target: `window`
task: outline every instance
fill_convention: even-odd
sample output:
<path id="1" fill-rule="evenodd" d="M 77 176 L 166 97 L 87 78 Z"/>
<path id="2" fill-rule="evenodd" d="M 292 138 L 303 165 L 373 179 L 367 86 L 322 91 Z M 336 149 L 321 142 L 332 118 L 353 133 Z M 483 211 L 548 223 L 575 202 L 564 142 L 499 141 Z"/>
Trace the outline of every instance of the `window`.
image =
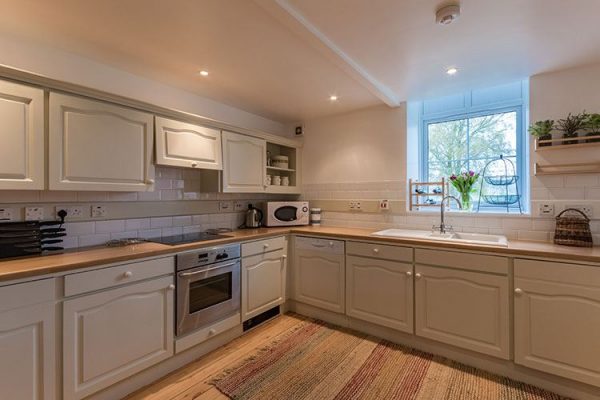
<path id="1" fill-rule="evenodd" d="M 527 138 L 525 130 L 527 82 L 517 83 L 489 89 L 468 92 L 455 96 L 409 104 L 409 132 L 414 131 L 418 132 L 419 162 L 418 172 L 413 171 L 412 176 L 420 182 L 437 182 L 443 178 L 447 180 L 454 174 L 458 175 L 465 170 L 483 174 L 485 167 L 490 163 L 485 176 L 518 176 L 511 185 L 498 185 L 498 180 L 488 179 L 482 188 L 483 176 L 477 183 L 472 198 L 474 212 L 519 212 L 527 210 Z M 437 204 L 440 198 L 424 199 L 432 204 Z M 450 194 L 457 196 L 457 192 L 450 184 Z M 411 121 L 416 124 L 418 129 L 411 129 Z M 409 150 L 413 147 L 409 138 Z M 509 162 L 498 161 L 501 157 Z M 409 177 L 411 172 L 409 164 Z"/>

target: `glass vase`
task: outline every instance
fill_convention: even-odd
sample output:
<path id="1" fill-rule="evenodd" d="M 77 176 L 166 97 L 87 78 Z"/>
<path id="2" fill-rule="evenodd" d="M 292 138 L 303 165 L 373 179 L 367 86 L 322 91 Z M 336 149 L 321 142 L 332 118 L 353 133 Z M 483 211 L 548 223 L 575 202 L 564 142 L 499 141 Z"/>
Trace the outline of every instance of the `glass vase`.
<path id="1" fill-rule="evenodd" d="M 473 208 L 471 193 L 461 193 L 461 199 L 462 211 L 465 212 L 471 212 Z"/>

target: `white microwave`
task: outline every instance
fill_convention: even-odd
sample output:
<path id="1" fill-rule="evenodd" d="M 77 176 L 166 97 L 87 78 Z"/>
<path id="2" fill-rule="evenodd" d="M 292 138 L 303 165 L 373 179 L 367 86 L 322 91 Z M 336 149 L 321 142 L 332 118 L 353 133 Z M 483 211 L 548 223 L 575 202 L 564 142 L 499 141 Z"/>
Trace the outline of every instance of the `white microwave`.
<path id="1" fill-rule="evenodd" d="M 270 227 L 284 226 L 309 225 L 309 203 L 300 201 L 283 201 L 281 202 L 266 202 L 262 203 L 261 208 L 263 215 L 263 221 L 265 226 Z"/>

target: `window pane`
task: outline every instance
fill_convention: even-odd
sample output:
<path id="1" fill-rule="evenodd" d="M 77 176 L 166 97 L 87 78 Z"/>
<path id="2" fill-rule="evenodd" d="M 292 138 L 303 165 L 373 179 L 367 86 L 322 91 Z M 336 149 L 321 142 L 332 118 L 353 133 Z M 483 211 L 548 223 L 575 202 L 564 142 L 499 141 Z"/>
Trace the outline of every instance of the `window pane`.
<path id="1" fill-rule="evenodd" d="M 488 160 L 497 158 L 501 155 L 508 156 L 512 156 L 516 155 L 516 135 L 517 117 L 516 112 L 503 113 L 471 118 L 469 120 L 469 158 L 474 159 L 486 159 Z"/>
<path id="2" fill-rule="evenodd" d="M 447 177 L 464 166 L 468 165 L 467 159 L 468 157 L 468 120 L 462 118 L 461 120 L 447 121 L 436 123 L 428 124 L 427 128 L 428 150 L 428 159 L 429 167 L 434 169 L 428 175 L 428 180 L 436 180 L 442 177 Z"/>

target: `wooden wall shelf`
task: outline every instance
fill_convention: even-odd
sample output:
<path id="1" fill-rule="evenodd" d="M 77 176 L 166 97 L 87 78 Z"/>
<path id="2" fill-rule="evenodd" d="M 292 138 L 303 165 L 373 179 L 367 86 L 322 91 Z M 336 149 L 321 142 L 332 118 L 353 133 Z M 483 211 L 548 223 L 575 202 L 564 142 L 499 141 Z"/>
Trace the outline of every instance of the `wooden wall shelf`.
<path id="1" fill-rule="evenodd" d="M 600 173 L 600 162 L 593 162 L 591 163 L 583 163 L 563 164 L 541 165 L 535 162 L 535 166 L 534 172 L 536 176 L 547 175 L 570 174 L 577 174 Z"/>
<path id="2" fill-rule="evenodd" d="M 535 143 L 535 151 L 543 151 L 579 148 L 595 147 L 600 146 L 600 135 L 596 135 L 592 136 L 584 136 L 576 138 L 556 138 L 544 140 L 540 140 L 536 138 Z M 569 142 L 571 141 L 575 141 L 578 143 L 568 144 L 563 143 L 565 142 Z M 585 142 L 588 140 L 598 140 L 598 142 Z"/>

